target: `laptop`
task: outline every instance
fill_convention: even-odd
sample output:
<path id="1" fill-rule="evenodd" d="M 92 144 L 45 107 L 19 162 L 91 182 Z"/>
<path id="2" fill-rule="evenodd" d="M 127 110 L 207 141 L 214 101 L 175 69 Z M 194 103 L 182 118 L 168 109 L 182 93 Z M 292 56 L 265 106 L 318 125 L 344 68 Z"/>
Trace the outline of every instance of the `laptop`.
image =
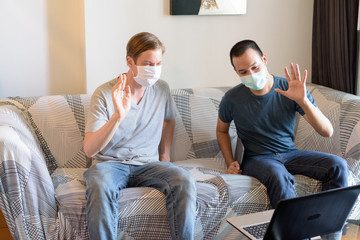
<path id="1" fill-rule="evenodd" d="M 329 190 L 308 195 L 279 201 L 278 205 L 275 210 L 271 210 L 229 218 L 226 220 L 250 239 L 277 239 L 275 240 L 290 239 L 294 240 L 298 239 L 311 238 L 336 232 L 341 230 L 347 219 L 353 206 L 357 199 L 360 192 L 360 184 L 354 186 L 346 187 Z M 256 225 L 263 225 L 262 235 L 254 235 L 252 232 Z"/>

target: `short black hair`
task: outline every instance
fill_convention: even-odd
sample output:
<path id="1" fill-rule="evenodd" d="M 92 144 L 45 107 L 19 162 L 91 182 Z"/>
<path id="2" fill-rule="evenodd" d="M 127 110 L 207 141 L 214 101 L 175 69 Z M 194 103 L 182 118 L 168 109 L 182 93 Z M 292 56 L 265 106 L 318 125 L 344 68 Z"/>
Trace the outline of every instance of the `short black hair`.
<path id="1" fill-rule="evenodd" d="M 244 54 L 249 48 L 253 49 L 257 52 L 258 52 L 261 57 L 263 56 L 263 53 L 255 41 L 251 40 L 242 40 L 234 45 L 230 51 L 230 60 L 233 67 L 234 67 L 232 58 L 234 57 L 238 57 Z"/>

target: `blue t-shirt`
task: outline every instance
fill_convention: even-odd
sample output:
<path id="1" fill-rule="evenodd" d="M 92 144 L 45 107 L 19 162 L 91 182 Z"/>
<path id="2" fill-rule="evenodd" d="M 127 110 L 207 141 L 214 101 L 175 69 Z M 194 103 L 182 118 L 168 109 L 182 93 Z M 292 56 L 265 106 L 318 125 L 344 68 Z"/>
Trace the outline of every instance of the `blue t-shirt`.
<path id="1" fill-rule="evenodd" d="M 295 149 L 294 138 L 294 132 L 296 121 L 296 111 L 304 116 L 304 112 L 296 102 L 274 91 L 275 87 L 286 91 L 288 87 L 287 79 L 274 76 L 274 82 L 273 87 L 269 93 L 261 96 L 255 95 L 244 85 L 240 84 L 229 90 L 223 97 L 219 107 L 219 117 L 224 123 L 229 123 L 234 119 L 238 137 L 242 140 L 245 150 L 245 156 L 250 156 L 273 153 L 283 153 Z M 315 101 L 311 95 L 307 90 L 307 98 L 316 106 Z"/>

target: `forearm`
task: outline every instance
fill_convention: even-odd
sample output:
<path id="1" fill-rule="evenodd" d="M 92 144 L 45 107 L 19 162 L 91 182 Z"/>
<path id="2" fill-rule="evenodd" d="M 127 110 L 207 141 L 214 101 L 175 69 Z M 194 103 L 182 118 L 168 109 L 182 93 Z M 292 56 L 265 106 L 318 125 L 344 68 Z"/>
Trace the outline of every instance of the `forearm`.
<path id="1" fill-rule="evenodd" d="M 169 120 L 165 120 L 164 123 L 163 127 L 162 136 L 159 146 L 159 160 L 161 161 L 165 161 L 169 162 L 170 160 L 171 148 L 173 139 L 175 124 L 175 119 L 171 119 Z"/>
<path id="2" fill-rule="evenodd" d="M 301 104 L 299 104 L 305 113 L 304 117 L 309 124 L 322 136 L 325 137 L 331 137 L 333 133 L 333 127 L 331 123 L 327 117 L 321 112 L 319 108 L 315 107 L 308 99 Z"/>
<path id="3" fill-rule="evenodd" d="M 117 114 L 113 114 L 109 121 L 102 127 L 97 131 L 95 132 L 90 132 L 85 135 L 84 141 L 83 145 L 85 154 L 89 157 L 93 157 L 94 156 L 104 148 L 110 141 L 114 135 L 119 125 L 122 120 L 115 115 Z"/>
<path id="4" fill-rule="evenodd" d="M 217 130 L 216 133 L 218 143 L 221 151 L 225 159 L 225 161 L 228 167 L 234 162 L 234 159 L 232 153 L 231 141 L 230 136 L 228 132 L 222 132 Z"/>

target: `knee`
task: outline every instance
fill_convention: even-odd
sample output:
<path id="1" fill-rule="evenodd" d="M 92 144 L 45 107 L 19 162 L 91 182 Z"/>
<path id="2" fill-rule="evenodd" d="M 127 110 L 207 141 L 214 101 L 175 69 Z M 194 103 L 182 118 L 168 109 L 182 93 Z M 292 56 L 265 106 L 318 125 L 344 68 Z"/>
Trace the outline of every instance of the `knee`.
<path id="1" fill-rule="evenodd" d="M 343 158 L 336 156 L 334 156 L 333 165 L 330 169 L 331 172 L 330 173 L 334 178 L 338 178 L 342 181 L 347 183 L 347 181 L 349 174 L 349 168 L 347 162 Z M 346 183 L 345 185 L 347 185 Z"/>
<path id="2" fill-rule="evenodd" d="M 341 171 L 343 171 L 346 175 L 347 177 L 349 173 L 349 167 L 347 161 L 342 158 L 340 158 L 341 162 L 340 163 L 340 167 Z"/>
<path id="3" fill-rule="evenodd" d="M 105 183 L 100 180 L 93 177 L 91 177 L 86 179 L 86 197 L 95 196 L 99 198 L 102 198 L 107 196 L 107 198 L 112 198 L 112 191 L 109 186 L 111 185 Z"/>
<path id="4" fill-rule="evenodd" d="M 196 189 L 196 182 L 191 173 L 186 170 L 182 170 L 185 172 L 186 172 L 186 173 L 182 175 L 182 185 L 183 185 L 185 189 L 190 189 L 188 190 L 195 191 Z"/>
<path id="5" fill-rule="evenodd" d="M 271 185 L 281 187 L 288 186 L 290 183 L 290 185 L 294 185 L 295 181 L 294 176 L 288 172 L 280 171 L 277 170 L 270 172 L 267 177 L 267 184 L 264 185 Z"/>
<path id="6" fill-rule="evenodd" d="M 86 182 L 86 195 L 93 194 L 97 196 L 112 195 L 113 189 L 112 191 L 111 186 L 115 185 L 113 183 L 113 179 L 112 179 L 105 174 L 96 174 L 96 167 L 97 166 L 94 166 L 84 173 L 84 177 Z M 91 169 L 94 168 L 95 168 L 95 169 Z"/>
<path id="7" fill-rule="evenodd" d="M 296 193 L 294 187 L 294 185 L 295 181 L 294 176 L 287 172 L 281 171 L 277 172 L 274 172 L 270 175 L 268 175 L 268 178 L 266 183 L 264 184 L 267 189 L 267 190 L 271 205 L 274 209 L 277 205 L 279 200 L 284 199 L 286 199 L 296 197 Z"/>
<path id="8" fill-rule="evenodd" d="M 196 194 L 196 182 L 192 175 L 189 171 L 180 168 L 178 176 L 176 177 L 176 181 L 180 191 L 186 193 L 190 195 L 192 195 Z"/>

